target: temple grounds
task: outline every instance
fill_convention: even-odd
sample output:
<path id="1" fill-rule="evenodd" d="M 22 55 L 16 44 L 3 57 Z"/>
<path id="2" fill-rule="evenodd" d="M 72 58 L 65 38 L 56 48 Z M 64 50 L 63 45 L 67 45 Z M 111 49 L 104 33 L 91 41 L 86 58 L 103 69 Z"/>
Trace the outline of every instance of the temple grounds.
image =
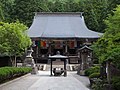
<path id="1" fill-rule="evenodd" d="M 68 72 L 67 75 L 68 73 L 67 77 L 61 76 L 50 76 L 50 72 L 48 71 L 39 71 L 37 75 L 34 75 L 28 74 L 24 76 L 11 81 L 0 85 L 0 90 L 91 90 L 88 88 L 89 84 L 89 79 L 86 77 L 77 75 L 76 72 Z"/>

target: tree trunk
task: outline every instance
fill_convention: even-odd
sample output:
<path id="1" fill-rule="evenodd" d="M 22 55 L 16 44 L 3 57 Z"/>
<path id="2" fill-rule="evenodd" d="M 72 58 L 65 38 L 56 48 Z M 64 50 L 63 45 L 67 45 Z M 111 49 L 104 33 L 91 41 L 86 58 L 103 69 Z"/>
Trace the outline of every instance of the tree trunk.
<path id="1" fill-rule="evenodd" d="M 14 66 L 17 67 L 16 63 L 17 65 L 16 60 L 16 56 L 14 57 L 15 63 L 14 61 Z"/>
<path id="2" fill-rule="evenodd" d="M 10 56 L 11 66 L 16 67 L 16 56 Z"/>

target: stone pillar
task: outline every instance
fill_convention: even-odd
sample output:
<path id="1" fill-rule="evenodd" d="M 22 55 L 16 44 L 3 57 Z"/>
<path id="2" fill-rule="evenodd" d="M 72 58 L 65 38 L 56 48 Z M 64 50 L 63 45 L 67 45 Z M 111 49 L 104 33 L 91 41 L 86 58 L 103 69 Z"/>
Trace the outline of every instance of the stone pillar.
<path id="1" fill-rule="evenodd" d="M 67 74 L 66 65 L 66 58 L 64 61 L 64 75 L 66 78 Z"/>
<path id="2" fill-rule="evenodd" d="M 51 65 L 50 74 L 52 77 L 52 60 L 49 61 L 51 61 Z"/>

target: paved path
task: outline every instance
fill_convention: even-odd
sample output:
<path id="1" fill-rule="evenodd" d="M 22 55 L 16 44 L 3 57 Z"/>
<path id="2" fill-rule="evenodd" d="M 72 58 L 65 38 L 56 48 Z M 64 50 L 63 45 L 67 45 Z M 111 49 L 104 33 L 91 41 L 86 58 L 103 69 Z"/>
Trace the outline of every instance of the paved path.
<path id="1" fill-rule="evenodd" d="M 62 77 L 53 77 L 55 76 L 50 77 L 49 74 L 50 74 L 49 71 L 39 71 L 38 75 L 28 75 L 19 79 L 11 81 L 11 82 L 3 84 L 5 85 L 0 85 L 0 90 L 90 90 L 86 87 L 89 83 L 89 82 L 88 78 L 76 75 L 76 72 L 68 72 L 68 76 L 66 77 L 60 76 Z"/>

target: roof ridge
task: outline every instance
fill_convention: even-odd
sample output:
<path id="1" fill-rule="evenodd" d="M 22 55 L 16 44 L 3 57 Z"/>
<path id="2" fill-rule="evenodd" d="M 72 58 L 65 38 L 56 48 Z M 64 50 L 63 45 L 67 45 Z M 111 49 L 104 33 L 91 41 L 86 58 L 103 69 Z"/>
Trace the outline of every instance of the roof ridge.
<path id="1" fill-rule="evenodd" d="M 83 12 L 35 12 L 35 16 L 38 15 L 62 15 L 60 14 L 65 15 L 78 15 L 82 16 Z"/>

